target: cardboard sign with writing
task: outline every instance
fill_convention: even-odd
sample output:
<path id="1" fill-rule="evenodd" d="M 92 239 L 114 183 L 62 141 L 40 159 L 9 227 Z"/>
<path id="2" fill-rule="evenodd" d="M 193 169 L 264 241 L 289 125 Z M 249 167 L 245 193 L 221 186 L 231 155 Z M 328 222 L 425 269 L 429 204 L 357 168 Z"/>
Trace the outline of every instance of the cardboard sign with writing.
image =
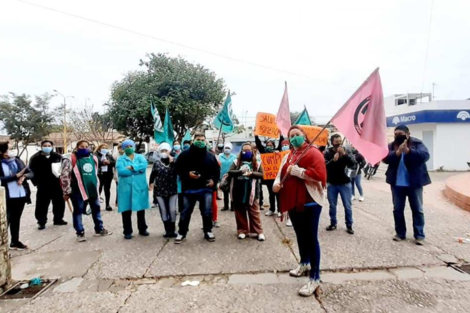
<path id="1" fill-rule="evenodd" d="M 280 132 L 278 126 L 277 128 L 276 119 L 276 114 L 264 113 L 258 112 L 256 118 L 255 135 L 268 137 L 271 138 L 279 138 Z"/>
<path id="2" fill-rule="evenodd" d="M 276 177 L 280 168 L 282 161 L 282 160 L 286 154 L 290 153 L 290 150 L 286 151 L 284 151 L 277 153 L 272 153 L 262 154 L 261 156 L 262 160 L 262 164 L 264 172 L 264 177 L 262 177 L 266 180 L 274 180 Z"/>
<path id="3" fill-rule="evenodd" d="M 318 134 L 322 129 L 321 127 L 313 126 L 298 125 L 307 133 L 309 140 L 313 140 Z M 319 146 L 327 146 L 328 144 L 329 131 L 326 128 L 315 141 L 314 144 L 318 145 Z"/>

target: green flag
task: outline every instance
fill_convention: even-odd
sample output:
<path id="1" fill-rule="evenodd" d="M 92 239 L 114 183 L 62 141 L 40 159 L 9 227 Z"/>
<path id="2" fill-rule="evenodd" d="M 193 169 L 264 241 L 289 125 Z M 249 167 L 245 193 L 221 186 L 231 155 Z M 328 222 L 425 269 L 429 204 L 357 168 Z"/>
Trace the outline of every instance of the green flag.
<path id="1" fill-rule="evenodd" d="M 232 103 L 230 93 L 230 91 L 229 91 L 223 107 L 222 109 L 217 115 L 213 122 L 213 125 L 222 132 L 225 133 L 229 133 L 233 132 L 234 126 L 232 119 L 233 112 L 232 111 Z"/>
<path id="2" fill-rule="evenodd" d="M 188 129 L 184 137 L 183 138 L 182 143 L 184 143 L 184 141 L 191 141 L 191 131 L 189 130 Z"/>
<path id="3" fill-rule="evenodd" d="M 159 144 L 166 142 L 170 144 L 172 146 L 175 138 L 170 116 L 169 111 L 167 106 L 164 122 L 163 128 L 163 132 L 154 132 L 155 136 L 155 141 Z"/>
<path id="4" fill-rule="evenodd" d="M 312 124 L 307 110 L 304 106 L 304 109 L 295 122 L 294 125 L 306 125 L 311 126 Z"/>

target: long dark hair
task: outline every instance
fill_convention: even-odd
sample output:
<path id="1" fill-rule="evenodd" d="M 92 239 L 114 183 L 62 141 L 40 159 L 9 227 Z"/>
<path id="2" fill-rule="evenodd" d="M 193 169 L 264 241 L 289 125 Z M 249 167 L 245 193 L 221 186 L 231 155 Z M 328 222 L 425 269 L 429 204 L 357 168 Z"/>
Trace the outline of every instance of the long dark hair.
<path id="1" fill-rule="evenodd" d="M 248 146 L 252 147 L 252 169 L 257 169 L 258 167 L 258 163 L 257 161 L 255 152 L 253 150 L 252 144 L 249 142 L 247 142 L 242 145 L 241 150 L 237 159 L 237 170 L 239 170 L 241 166 L 242 162 L 242 158 L 243 148 L 244 146 Z"/>

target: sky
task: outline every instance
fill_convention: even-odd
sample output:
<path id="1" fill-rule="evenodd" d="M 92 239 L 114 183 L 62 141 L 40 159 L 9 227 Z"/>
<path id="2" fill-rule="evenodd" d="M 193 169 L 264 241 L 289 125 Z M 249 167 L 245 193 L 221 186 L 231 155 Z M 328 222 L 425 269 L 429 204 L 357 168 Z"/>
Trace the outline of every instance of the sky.
<path id="1" fill-rule="evenodd" d="M 148 53 L 167 53 L 171 56 L 181 56 L 191 62 L 198 63 L 215 72 L 236 95 L 232 97 L 234 111 L 243 124 L 254 125 L 256 112 L 276 113 L 284 91 L 284 82 L 287 81 L 291 111 L 301 111 L 305 105 L 317 122 L 325 122 L 339 109 L 375 68 L 379 67 L 385 96 L 397 93 L 431 92 L 434 82 L 436 100 L 458 100 L 470 98 L 470 18 L 470 0 L 405 0 L 383 1 L 372 0 L 300 1 L 252 1 L 161 0 L 101 1 L 28 0 L 29 3 L 47 7 L 147 35 L 143 36 L 80 19 L 34 6 L 18 0 L 1 0 L 0 5 L 0 95 L 10 92 L 38 95 L 55 90 L 75 98 L 66 100 L 73 107 L 80 107 L 86 102 L 93 104 L 95 110 L 104 110 L 103 105 L 109 98 L 112 83 L 122 78 L 128 71 L 139 70 L 139 61 Z M 52 100 L 53 106 L 59 106 L 62 100 L 58 96 Z"/>

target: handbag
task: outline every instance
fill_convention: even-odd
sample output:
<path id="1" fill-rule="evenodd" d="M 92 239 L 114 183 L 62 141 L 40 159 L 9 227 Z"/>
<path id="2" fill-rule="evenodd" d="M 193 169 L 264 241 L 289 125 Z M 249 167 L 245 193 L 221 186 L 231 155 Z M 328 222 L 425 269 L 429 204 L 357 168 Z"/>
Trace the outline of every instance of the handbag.
<path id="1" fill-rule="evenodd" d="M 51 166 L 52 173 L 55 177 L 59 178 L 61 173 L 61 163 L 59 162 L 55 162 L 57 163 L 52 163 Z"/>
<path id="2" fill-rule="evenodd" d="M 229 176 L 227 175 L 225 175 L 222 179 L 219 185 L 219 189 L 223 191 L 224 192 L 229 192 L 230 190 L 230 186 L 231 180 Z"/>

